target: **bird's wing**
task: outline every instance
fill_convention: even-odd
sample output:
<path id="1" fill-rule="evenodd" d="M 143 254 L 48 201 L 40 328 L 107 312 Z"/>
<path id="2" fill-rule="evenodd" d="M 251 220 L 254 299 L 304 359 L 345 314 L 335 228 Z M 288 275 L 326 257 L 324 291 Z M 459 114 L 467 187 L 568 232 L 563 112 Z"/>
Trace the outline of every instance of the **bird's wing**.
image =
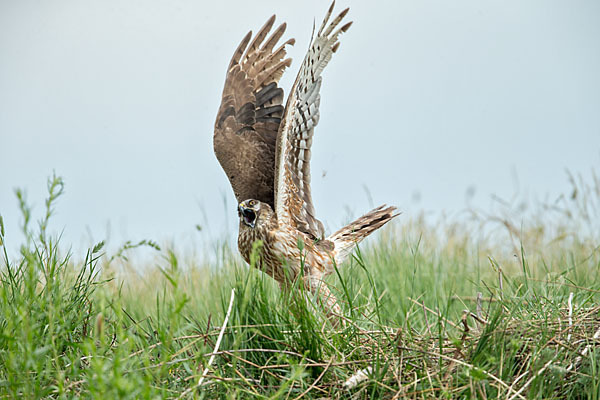
<path id="1" fill-rule="evenodd" d="M 277 43 L 286 30 L 286 23 L 282 24 L 269 35 L 276 16 L 272 16 L 252 39 L 252 31 L 246 35 L 236 50 L 228 68 L 220 107 L 216 118 L 214 134 L 214 149 L 216 156 L 229 179 L 238 202 L 251 198 L 256 199 L 274 206 L 275 152 L 277 134 L 283 113 L 283 90 L 277 85 L 284 71 L 291 63 L 291 58 L 286 58 L 286 45 L 294 45 L 294 39 L 289 39 L 277 48 Z"/>
<path id="2" fill-rule="evenodd" d="M 311 148 L 314 130 L 319 120 L 321 73 L 339 46 L 338 36 L 350 27 L 351 22 L 337 28 L 349 9 L 343 11 L 328 24 L 335 2 L 329 9 L 303 61 L 287 102 L 283 120 L 280 127 L 277 139 L 275 190 L 275 210 L 277 218 L 310 235 L 315 239 L 322 239 L 324 235 L 323 224 L 316 218 L 310 190 L 310 166 Z"/>

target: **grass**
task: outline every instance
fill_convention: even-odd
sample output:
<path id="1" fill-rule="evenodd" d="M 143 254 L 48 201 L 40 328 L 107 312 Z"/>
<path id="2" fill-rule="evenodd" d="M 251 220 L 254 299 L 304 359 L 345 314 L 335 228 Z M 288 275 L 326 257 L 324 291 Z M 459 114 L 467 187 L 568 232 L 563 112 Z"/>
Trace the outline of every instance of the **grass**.
<path id="1" fill-rule="evenodd" d="M 287 399 L 312 398 L 509 398 L 596 399 L 600 397 L 600 272 L 599 235 L 600 187 L 595 176 L 591 185 L 579 177 L 569 176 L 575 191 L 555 204 L 524 212 L 507 207 L 492 214 L 472 211 L 459 220 L 429 224 L 421 217 L 403 217 L 363 248 L 328 281 L 342 301 L 347 323 L 333 328 L 319 310 L 306 300 L 301 288 L 283 295 L 271 279 L 243 263 L 235 250 L 222 243 L 215 248 L 217 262 L 207 264 L 180 254 L 176 248 L 161 248 L 154 242 L 127 243 L 114 254 L 106 254 L 100 242 L 83 255 L 71 255 L 57 237 L 48 234 L 52 213 L 62 193 L 63 181 L 55 176 L 49 180 L 45 212 L 32 230 L 32 213 L 21 192 L 17 191 L 26 239 L 17 258 L 10 260 L 5 247 L 9 236 L 0 222 L 3 256 L 0 265 L 0 398 L 283 398 Z M 141 271 L 125 257 L 135 246 L 153 246 L 157 251 L 156 266 Z"/>

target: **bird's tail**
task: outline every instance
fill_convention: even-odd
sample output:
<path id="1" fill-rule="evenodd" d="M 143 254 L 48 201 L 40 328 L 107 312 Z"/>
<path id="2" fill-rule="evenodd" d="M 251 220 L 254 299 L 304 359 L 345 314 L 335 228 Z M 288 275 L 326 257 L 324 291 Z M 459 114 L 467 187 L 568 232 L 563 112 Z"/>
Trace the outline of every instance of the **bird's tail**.
<path id="1" fill-rule="evenodd" d="M 398 215 L 400 213 L 395 213 L 397 207 L 383 205 L 372 210 L 339 230 L 326 239 L 334 243 L 335 264 L 340 265 L 346 259 L 356 245 L 366 237 Z"/>

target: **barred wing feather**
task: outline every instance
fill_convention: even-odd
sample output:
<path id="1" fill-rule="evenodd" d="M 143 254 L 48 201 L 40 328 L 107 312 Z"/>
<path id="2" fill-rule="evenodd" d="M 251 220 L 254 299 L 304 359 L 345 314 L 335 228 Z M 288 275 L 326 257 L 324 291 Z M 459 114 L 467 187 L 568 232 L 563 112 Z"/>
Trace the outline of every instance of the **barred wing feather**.
<path id="1" fill-rule="evenodd" d="M 278 218 L 317 239 L 324 239 L 324 225 L 316 218 L 311 196 L 310 181 L 310 168 L 311 148 L 314 130 L 319 120 L 320 89 L 322 80 L 321 73 L 339 46 L 338 37 L 349 28 L 352 22 L 339 26 L 349 9 L 343 11 L 329 23 L 335 1 L 329 9 L 318 32 L 305 57 L 287 102 L 284 115 L 277 138 L 275 189 L 275 211 Z"/>
<path id="2" fill-rule="evenodd" d="M 274 207 L 275 165 L 276 139 L 284 109 L 282 105 L 284 94 L 278 83 L 284 71 L 291 63 L 291 59 L 286 57 L 286 46 L 294 44 L 294 39 L 289 39 L 277 48 L 275 47 L 285 31 L 286 23 L 282 24 L 269 35 L 276 17 L 272 16 L 252 39 L 252 31 L 246 35 L 236 50 L 228 67 L 221 104 L 216 118 L 213 141 L 215 154 L 229 180 L 238 202 L 251 198 L 265 202 Z"/>

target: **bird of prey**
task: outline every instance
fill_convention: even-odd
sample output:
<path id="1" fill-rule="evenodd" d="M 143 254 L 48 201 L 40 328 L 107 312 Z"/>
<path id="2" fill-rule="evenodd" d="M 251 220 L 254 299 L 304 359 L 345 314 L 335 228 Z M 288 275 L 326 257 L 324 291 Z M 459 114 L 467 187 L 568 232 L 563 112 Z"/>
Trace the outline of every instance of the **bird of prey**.
<path id="1" fill-rule="evenodd" d="M 274 14 L 253 38 L 251 31 L 245 36 L 235 51 L 228 68 L 220 107 L 216 119 L 214 133 L 214 151 L 229 180 L 238 203 L 239 225 L 238 248 L 244 260 L 250 264 L 254 243 L 260 241 L 261 245 L 254 265 L 278 281 L 282 289 L 290 288 L 295 279 L 302 276 L 304 288 L 315 294 L 329 316 L 339 315 L 341 310 L 336 299 L 322 280 L 347 258 L 357 243 L 395 217 L 395 207 L 378 207 L 329 236 L 325 236 L 323 224 L 316 218 L 310 190 L 310 159 L 314 129 L 318 122 L 322 72 L 339 46 L 338 36 L 348 30 L 352 22 L 341 24 L 348 11 L 344 10 L 330 21 L 335 1 L 329 9 L 308 50 L 284 107 L 284 91 L 277 85 L 285 69 L 291 65 L 291 59 L 286 57 L 286 46 L 294 44 L 294 38 L 277 45 L 287 28 L 284 22 L 271 33 L 275 20 Z"/>

